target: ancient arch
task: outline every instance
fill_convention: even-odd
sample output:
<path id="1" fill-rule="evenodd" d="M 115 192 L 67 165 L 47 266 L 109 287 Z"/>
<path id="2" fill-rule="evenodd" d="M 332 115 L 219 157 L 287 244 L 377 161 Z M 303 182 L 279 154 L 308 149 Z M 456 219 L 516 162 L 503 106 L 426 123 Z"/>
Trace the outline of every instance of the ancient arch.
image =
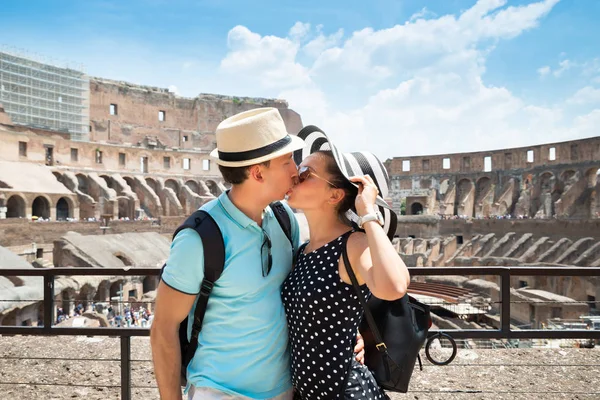
<path id="1" fill-rule="evenodd" d="M 104 180 L 109 188 L 114 190 L 117 191 L 118 191 L 113 178 L 107 175 L 100 175 L 100 178 L 104 179 Z"/>
<path id="2" fill-rule="evenodd" d="M 76 174 L 76 176 L 78 183 L 78 189 L 85 194 L 90 195 L 89 191 L 89 187 L 88 178 L 86 175 L 79 173 L 80 174 Z"/>
<path id="3" fill-rule="evenodd" d="M 77 303 L 82 305 L 84 311 L 87 311 L 90 306 L 93 299 L 96 293 L 96 288 L 90 284 L 86 282 L 81 288 L 77 296 Z"/>
<path id="4" fill-rule="evenodd" d="M 585 174 L 585 178 L 587 182 L 587 186 L 591 188 L 596 186 L 600 181 L 599 182 L 600 176 L 600 167 L 592 167 L 587 170 Z"/>
<path id="5" fill-rule="evenodd" d="M 126 266 L 132 266 L 133 264 L 133 263 L 130 258 L 125 255 L 121 253 L 112 254 L 121 261 Z"/>
<path id="6" fill-rule="evenodd" d="M 57 221 L 61 220 L 65 220 L 73 217 L 73 207 L 72 203 L 70 199 L 65 197 L 61 197 L 56 204 L 56 219 Z"/>
<path id="7" fill-rule="evenodd" d="M 468 215 L 472 214 L 468 211 L 473 207 L 468 207 L 468 204 L 463 204 L 467 198 L 473 187 L 473 183 L 470 179 L 464 178 L 457 183 L 456 189 L 455 206 L 454 215 L 459 215 L 462 213 L 468 213 L 464 215 Z M 464 206 L 464 209 L 459 209 Z"/>
<path id="8" fill-rule="evenodd" d="M 219 188 L 217 184 L 214 180 L 206 180 L 206 184 L 208 187 L 210 191 L 213 196 L 218 197 L 219 195 Z"/>
<path id="9" fill-rule="evenodd" d="M 60 303 L 63 310 L 67 315 L 72 315 L 74 310 L 75 304 L 74 306 L 75 296 L 75 290 L 72 288 L 65 288 L 60 294 L 61 299 L 61 303 Z"/>
<path id="10" fill-rule="evenodd" d="M 148 186 L 158 195 L 159 193 L 159 186 L 156 180 L 152 179 L 154 178 L 147 177 L 145 180 Z"/>
<path id="11" fill-rule="evenodd" d="M 40 217 L 46 219 L 50 217 L 50 203 L 48 199 L 44 196 L 39 196 L 34 199 L 32 206 L 32 216 Z"/>
<path id="12" fill-rule="evenodd" d="M 26 218 L 26 212 L 25 199 L 21 196 L 16 194 L 8 198 L 7 204 L 7 215 L 6 213 L 7 218 Z"/>
<path id="13" fill-rule="evenodd" d="M 185 186 L 189 187 L 191 191 L 197 194 L 200 194 L 199 188 L 199 184 L 196 182 L 192 180 L 189 180 L 185 182 Z"/>
<path id="14" fill-rule="evenodd" d="M 133 211 L 131 206 L 131 202 L 129 198 L 125 196 L 119 196 L 118 198 L 117 196 L 118 206 L 118 218 L 127 218 L 132 219 L 134 218 Z"/>
<path id="15" fill-rule="evenodd" d="M 576 171 L 570 169 L 562 172 L 560 176 L 560 181 L 565 184 L 567 184 L 568 183 L 570 179 L 576 175 Z"/>
<path id="16" fill-rule="evenodd" d="M 135 182 L 134 179 L 128 176 L 123 176 L 123 178 L 132 191 L 134 191 Z"/>
<path id="17" fill-rule="evenodd" d="M 419 215 L 423 213 L 423 205 L 419 202 L 413 202 L 411 205 L 411 215 Z"/>
<path id="18" fill-rule="evenodd" d="M 449 179 L 445 178 L 447 179 L 442 179 L 439 186 L 439 193 L 441 196 L 445 195 L 448 190 L 450 185 L 449 180 Z"/>
<path id="19" fill-rule="evenodd" d="M 110 281 L 108 280 L 103 280 L 98 286 L 97 290 L 94 297 L 94 300 L 98 302 L 104 302 L 109 300 L 110 298 Z"/>
<path id="20" fill-rule="evenodd" d="M 165 182 L 165 187 L 172 189 L 176 195 L 179 195 L 179 185 L 177 181 L 173 179 L 167 179 Z"/>
<path id="21" fill-rule="evenodd" d="M 143 293 L 145 293 L 156 290 L 158 286 L 159 278 L 158 276 L 146 276 L 143 280 L 142 282 L 143 286 Z"/>

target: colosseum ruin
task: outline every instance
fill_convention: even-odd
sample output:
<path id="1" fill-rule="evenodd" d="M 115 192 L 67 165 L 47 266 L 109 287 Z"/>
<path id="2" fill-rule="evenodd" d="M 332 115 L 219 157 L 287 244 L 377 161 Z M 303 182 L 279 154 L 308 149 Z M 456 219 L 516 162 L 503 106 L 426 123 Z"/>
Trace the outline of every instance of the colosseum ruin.
<path id="1" fill-rule="evenodd" d="M 0 268 L 23 267 L 158 267 L 168 255 L 171 234 L 187 214 L 226 190 L 218 171 L 207 155 L 215 147 L 214 132 L 219 121 L 238 112 L 257 107 L 269 106 L 278 108 L 290 133 L 299 132 L 303 120 L 282 100 L 202 94 L 186 99 L 164 89 L 89 77 L 80 71 L 54 66 L 13 54 L 0 52 Z M 483 265 L 535 265 L 600 266 L 600 137 L 474 153 L 397 157 L 385 162 L 393 183 L 389 201 L 400 216 L 395 243 L 405 262 L 411 267 Z M 516 277 L 513 282 L 514 322 L 520 326 L 536 326 L 552 318 L 571 318 L 596 313 L 600 290 L 597 278 Z M 467 277 L 414 279 L 412 294 L 443 301 L 436 324 L 442 327 L 498 326 L 496 311 L 499 289 L 496 280 Z M 79 305 L 91 313 L 94 304 L 144 304 L 150 308 L 158 281 L 152 277 L 125 279 L 121 277 L 87 278 L 62 277 L 57 280 L 56 301 L 68 315 Z M 0 325 L 32 325 L 43 323 L 39 301 L 21 301 L 43 297 L 40 280 L 0 276 Z"/>

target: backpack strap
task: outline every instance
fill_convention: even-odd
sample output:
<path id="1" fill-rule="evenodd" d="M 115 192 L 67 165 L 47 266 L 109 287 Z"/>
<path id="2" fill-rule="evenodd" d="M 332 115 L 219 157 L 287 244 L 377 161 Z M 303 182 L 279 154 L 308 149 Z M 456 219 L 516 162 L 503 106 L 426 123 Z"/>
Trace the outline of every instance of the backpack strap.
<path id="1" fill-rule="evenodd" d="M 270 204 L 271 209 L 272 209 L 277 220 L 289 241 L 292 246 L 292 252 L 294 247 L 292 236 L 292 230 L 290 217 L 287 211 L 284 206 L 279 200 Z"/>
<path id="2" fill-rule="evenodd" d="M 345 268 L 351 281 L 359 301 L 363 309 L 367 322 L 376 342 L 376 348 L 379 352 L 384 362 L 385 374 L 388 381 L 391 379 L 391 372 L 388 360 L 394 362 L 389 355 L 387 348 L 379 329 L 369 308 L 365 297 L 360 288 L 358 281 L 350 263 L 347 251 L 347 242 L 350 235 L 348 235 L 344 238 L 342 254 Z"/>
<path id="3" fill-rule="evenodd" d="M 215 283 L 219 278 L 223 272 L 225 260 L 225 248 L 222 233 L 219 227 L 212 217 L 205 210 L 197 210 L 174 232 L 173 239 L 182 229 L 194 229 L 199 235 L 203 243 L 204 255 L 204 277 L 202 281 L 195 310 L 190 341 L 183 359 L 184 365 L 188 365 L 195 353 L 198 343 L 198 337 L 201 329 L 209 298 Z"/>

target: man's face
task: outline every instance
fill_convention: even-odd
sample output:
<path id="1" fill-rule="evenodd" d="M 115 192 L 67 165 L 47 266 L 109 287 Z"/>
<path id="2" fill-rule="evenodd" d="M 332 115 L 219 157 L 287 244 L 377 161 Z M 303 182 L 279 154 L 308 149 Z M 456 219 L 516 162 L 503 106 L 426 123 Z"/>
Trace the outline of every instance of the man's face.
<path id="1" fill-rule="evenodd" d="M 294 185 L 297 180 L 297 167 L 292 157 L 292 153 L 287 154 L 271 160 L 269 167 L 264 167 L 262 168 L 265 186 L 265 189 L 274 200 L 282 200 Z"/>

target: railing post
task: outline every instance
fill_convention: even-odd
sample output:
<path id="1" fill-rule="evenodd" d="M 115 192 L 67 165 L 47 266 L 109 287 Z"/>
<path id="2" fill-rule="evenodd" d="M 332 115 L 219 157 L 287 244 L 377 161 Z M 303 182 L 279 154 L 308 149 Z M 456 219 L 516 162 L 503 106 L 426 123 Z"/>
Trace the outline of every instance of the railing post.
<path id="1" fill-rule="evenodd" d="M 510 319 L 511 309 L 510 298 L 511 294 L 510 287 L 510 279 L 511 275 L 509 269 L 504 269 L 506 270 L 501 271 L 501 299 L 501 331 L 506 338 L 511 338 Z"/>
<path id="2" fill-rule="evenodd" d="M 43 275 L 44 281 L 44 304 L 43 302 L 44 327 L 43 325 L 45 331 L 50 331 L 54 322 L 54 275 L 49 272 Z"/>
<path id="3" fill-rule="evenodd" d="M 131 336 L 121 336 L 121 400 L 131 400 L 131 356 L 130 358 L 131 350 Z"/>

